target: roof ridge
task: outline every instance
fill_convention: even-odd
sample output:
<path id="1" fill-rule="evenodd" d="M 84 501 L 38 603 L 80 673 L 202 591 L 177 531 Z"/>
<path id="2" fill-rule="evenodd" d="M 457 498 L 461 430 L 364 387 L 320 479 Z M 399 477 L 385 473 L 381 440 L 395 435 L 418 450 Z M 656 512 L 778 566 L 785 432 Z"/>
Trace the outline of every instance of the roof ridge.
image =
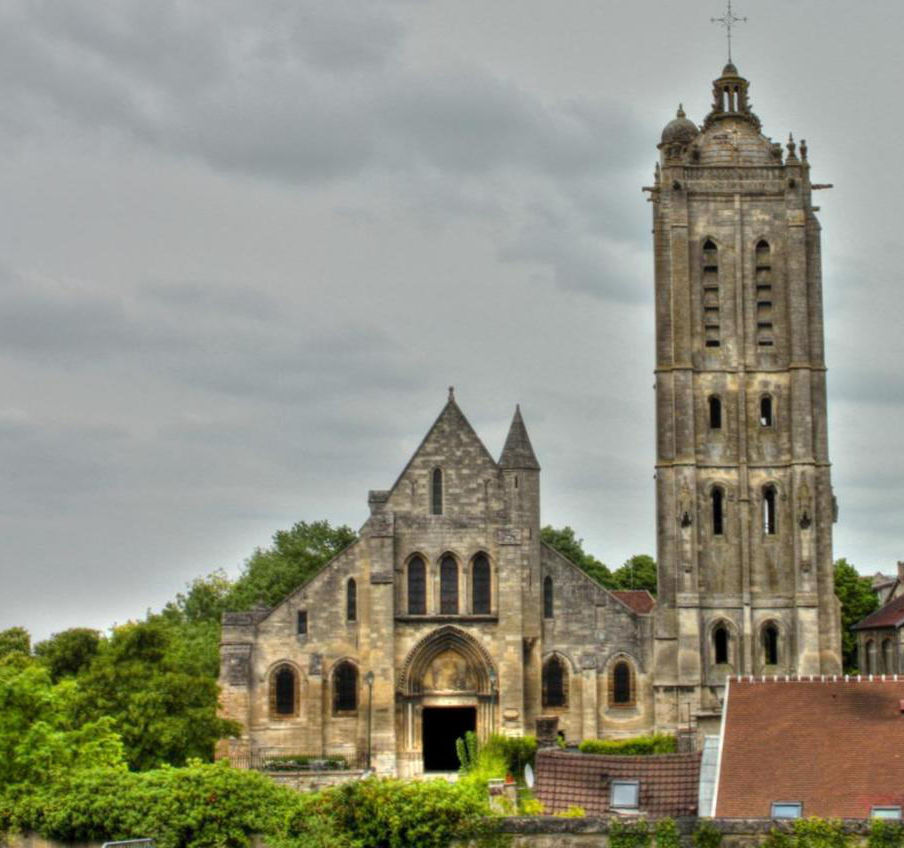
<path id="1" fill-rule="evenodd" d="M 904 682 L 904 674 L 842 674 L 792 675 L 752 675 L 730 675 L 732 681 L 740 683 L 842 683 L 855 682 L 859 683 L 880 682 Z"/>

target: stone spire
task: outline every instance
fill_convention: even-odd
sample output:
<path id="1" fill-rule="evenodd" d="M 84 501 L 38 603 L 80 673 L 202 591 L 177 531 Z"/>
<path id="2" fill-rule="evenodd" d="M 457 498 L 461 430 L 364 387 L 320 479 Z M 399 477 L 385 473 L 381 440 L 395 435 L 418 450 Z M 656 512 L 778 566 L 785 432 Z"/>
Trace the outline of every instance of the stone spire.
<path id="1" fill-rule="evenodd" d="M 535 455 L 518 404 L 498 463 L 501 468 L 508 469 L 518 469 L 541 470 Z"/>

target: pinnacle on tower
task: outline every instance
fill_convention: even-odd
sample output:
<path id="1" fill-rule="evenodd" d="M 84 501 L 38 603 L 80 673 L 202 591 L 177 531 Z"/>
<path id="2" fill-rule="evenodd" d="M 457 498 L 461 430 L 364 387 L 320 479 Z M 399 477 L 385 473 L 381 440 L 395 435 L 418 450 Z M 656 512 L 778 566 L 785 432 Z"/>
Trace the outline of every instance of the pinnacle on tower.
<path id="1" fill-rule="evenodd" d="M 498 465 L 505 469 L 517 469 L 540 470 L 539 464 L 534 453 L 520 410 L 520 405 L 516 405 L 516 408 Z"/>

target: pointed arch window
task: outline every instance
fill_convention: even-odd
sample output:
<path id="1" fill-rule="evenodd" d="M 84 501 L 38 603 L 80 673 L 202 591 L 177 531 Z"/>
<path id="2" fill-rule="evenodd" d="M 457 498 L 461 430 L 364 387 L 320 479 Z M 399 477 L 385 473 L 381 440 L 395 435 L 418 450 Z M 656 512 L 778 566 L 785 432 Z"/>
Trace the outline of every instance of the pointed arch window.
<path id="1" fill-rule="evenodd" d="M 714 487 L 711 492 L 712 516 L 712 531 L 714 536 L 720 536 L 724 535 L 724 492 L 722 488 L 718 487 Z"/>
<path id="2" fill-rule="evenodd" d="M 762 495 L 763 507 L 763 531 L 765 535 L 775 535 L 777 531 L 777 521 L 776 506 L 777 494 L 774 486 L 770 484 L 764 487 Z"/>
<path id="3" fill-rule="evenodd" d="M 718 249 L 714 241 L 708 239 L 703 243 L 702 258 L 702 297 L 704 346 L 710 348 L 718 348 L 721 344 L 720 310 L 719 273 Z"/>
<path id="4" fill-rule="evenodd" d="M 771 261 L 771 250 L 767 241 L 762 240 L 757 243 L 755 251 L 756 257 L 755 275 L 756 283 L 756 313 L 757 327 L 756 336 L 758 348 L 766 348 L 774 346 L 774 327 L 773 304 L 774 300 L 773 285 L 773 275 Z"/>
<path id="5" fill-rule="evenodd" d="M 424 561 L 420 556 L 413 556 L 408 564 L 407 585 L 408 615 L 426 615 L 426 569 Z"/>
<path id="6" fill-rule="evenodd" d="M 718 624 L 713 631 L 713 649 L 714 661 L 716 665 L 729 663 L 729 635 L 727 627 L 723 624 Z"/>
<path id="7" fill-rule="evenodd" d="M 554 588 L 552 576 L 546 576 L 544 580 L 543 589 L 543 614 L 545 619 L 552 619 L 554 616 Z"/>
<path id="8" fill-rule="evenodd" d="M 491 575 L 489 562 L 485 554 L 480 553 L 475 556 L 472 565 L 472 610 L 474 614 L 489 614 L 491 610 Z"/>
<path id="9" fill-rule="evenodd" d="M 760 405 L 759 422 L 761 427 L 770 428 L 773 426 L 773 401 L 771 395 L 763 395 L 760 400 Z"/>
<path id="10" fill-rule="evenodd" d="M 762 634 L 765 665 L 778 665 L 779 661 L 779 634 L 778 627 L 773 623 L 769 623 L 763 629 Z"/>
<path id="11" fill-rule="evenodd" d="M 272 716 L 278 718 L 284 718 L 293 716 L 297 714 L 297 692 L 298 686 L 296 672 L 288 665 L 282 665 L 271 674 L 270 683 L 270 711 Z"/>
<path id="12" fill-rule="evenodd" d="M 347 621 L 354 622 L 357 620 L 357 588 L 355 578 L 349 578 L 346 589 L 346 603 Z"/>
<path id="13" fill-rule="evenodd" d="M 334 712 L 352 712 L 357 710 L 358 694 L 358 672 L 356 666 L 348 661 L 343 661 L 335 668 L 333 678 L 333 706 Z"/>
<path id="14" fill-rule="evenodd" d="M 630 706 L 635 703 L 634 686 L 634 677 L 631 666 L 627 660 L 620 660 L 613 666 L 610 676 L 610 703 L 615 706 Z"/>
<path id="15" fill-rule="evenodd" d="M 709 397 L 708 401 L 709 417 L 709 423 L 710 429 L 716 430 L 722 428 L 722 406 L 721 399 L 714 395 Z"/>
<path id="16" fill-rule="evenodd" d="M 446 615 L 457 615 L 459 611 L 459 600 L 458 563 L 451 555 L 447 555 L 442 558 L 440 569 L 440 613 Z"/>
<path id="17" fill-rule="evenodd" d="M 443 514 L 443 471 L 439 468 L 435 468 L 432 473 L 431 482 L 431 510 L 432 514 L 437 515 Z"/>
<path id="18" fill-rule="evenodd" d="M 545 662 L 542 671 L 542 707 L 566 707 L 568 703 L 568 687 L 567 670 L 564 664 L 555 654 Z"/>

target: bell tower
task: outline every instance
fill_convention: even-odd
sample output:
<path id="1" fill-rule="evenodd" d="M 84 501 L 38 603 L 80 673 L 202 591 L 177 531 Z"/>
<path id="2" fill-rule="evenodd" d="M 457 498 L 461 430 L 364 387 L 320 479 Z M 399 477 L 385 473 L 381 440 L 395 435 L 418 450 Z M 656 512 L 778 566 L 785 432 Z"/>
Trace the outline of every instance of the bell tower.
<path id="1" fill-rule="evenodd" d="M 840 615 L 833 587 L 832 527 L 835 513 L 828 454 L 820 238 L 806 143 L 781 145 L 764 136 L 748 97 L 748 83 L 730 61 L 713 85 L 713 106 L 699 128 L 681 110 L 662 132 L 654 184 L 650 189 L 655 250 L 658 606 L 655 647 L 656 721 L 664 728 L 717 717 L 727 674 L 816 674 L 840 672 Z"/>

